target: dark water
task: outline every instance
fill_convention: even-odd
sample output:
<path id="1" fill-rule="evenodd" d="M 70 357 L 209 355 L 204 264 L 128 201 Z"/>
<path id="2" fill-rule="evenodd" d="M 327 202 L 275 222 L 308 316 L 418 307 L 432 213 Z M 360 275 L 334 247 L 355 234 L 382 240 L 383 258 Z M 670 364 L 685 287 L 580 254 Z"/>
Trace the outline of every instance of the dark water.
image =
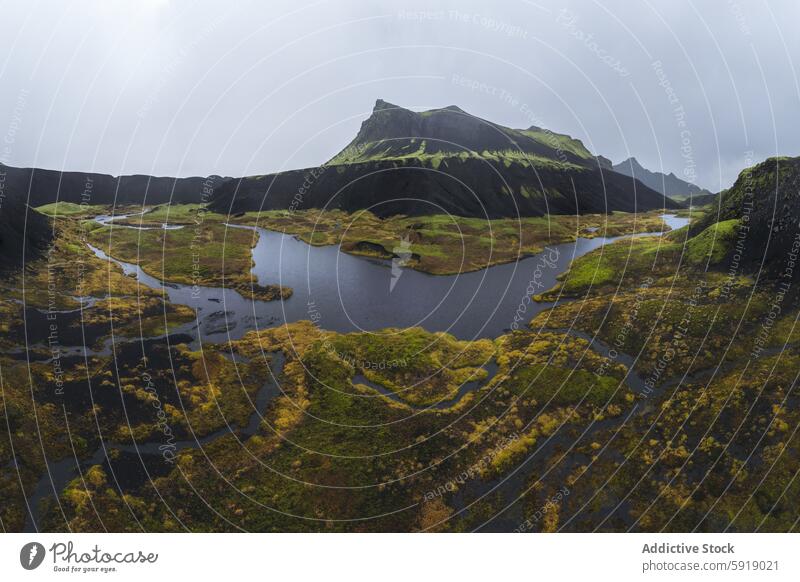
<path id="1" fill-rule="evenodd" d="M 530 302 L 530 296 L 551 289 L 572 260 L 617 239 L 613 238 L 580 239 L 576 242 L 547 247 L 543 253 L 513 263 L 455 276 L 432 276 L 383 261 L 371 260 L 340 253 L 338 247 L 313 247 L 288 235 L 256 228 L 260 236 L 253 252 L 253 278 L 260 284 L 280 284 L 295 289 L 292 298 L 283 301 L 253 302 L 228 289 L 169 284 L 143 272 L 140 267 L 108 257 L 101 249 L 91 247 L 97 256 L 120 265 L 124 272 L 150 288 L 163 289 L 171 302 L 196 308 L 200 322 L 198 341 L 220 341 L 240 337 L 250 329 L 276 326 L 283 323 L 310 319 L 325 329 L 341 332 L 420 326 L 430 331 L 445 331 L 463 339 L 495 337 L 515 326 L 523 327 L 533 316 L 554 304 Z M 42 501 L 61 491 L 80 469 L 103 461 L 112 478 L 121 488 L 132 487 L 164 470 L 159 443 L 148 443 L 108 443 L 96 449 L 90 458 L 79 464 L 74 458 L 51 462 L 28 499 L 29 514 L 24 531 L 37 531 Z M 242 438 L 256 433 L 265 407 L 278 391 L 274 382 L 268 381 L 257 395 L 249 421 L 244 428 L 226 427 L 215 433 L 175 443 L 175 450 L 199 447 L 234 431 Z M 488 382 L 498 370 L 495 362 L 487 362 L 488 378 L 463 384 L 454 399 L 438 404 L 437 409 L 453 405 L 463 396 Z M 689 220 L 665 215 L 664 220 L 672 229 L 683 227 Z M 274 377 L 279 374 L 284 360 L 278 353 L 273 357 Z M 107 454 L 112 449 L 122 454 L 116 471 Z M 375 384 L 376 391 L 396 399 L 396 395 Z M 98 221 L 108 225 L 112 217 L 98 217 Z M 353 380 L 368 383 L 360 375 Z"/>
<path id="2" fill-rule="evenodd" d="M 511 327 L 519 310 L 523 318 L 520 325 L 551 304 L 522 303 L 529 292 L 542 293 L 555 285 L 557 275 L 565 270 L 572 259 L 608 243 L 608 238 L 580 239 L 576 242 L 553 246 L 540 255 L 474 272 L 450 276 L 437 276 L 403 268 L 393 278 L 391 262 L 365 259 L 339 252 L 338 247 L 312 247 L 289 236 L 262 230 L 254 252 L 255 266 L 253 271 L 259 283 L 278 282 L 294 289 L 294 296 L 281 304 L 278 314 L 285 322 L 312 318 L 322 328 L 340 332 L 365 331 L 421 326 L 429 331 L 446 331 L 462 339 L 499 336 Z"/>
<path id="3" fill-rule="evenodd" d="M 253 253 L 255 264 L 253 274 L 259 284 L 279 283 L 294 289 L 291 299 L 256 309 L 259 315 L 269 314 L 283 321 L 313 320 L 322 328 L 339 332 L 368 331 L 419 326 L 433 332 L 446 331 L 461 339 L 496 337 L 508 331 L 516 321 L 520 327 L 553 304 L 528 301 L 531 293 L 538 294 L 551 289 L 557 282 L 557 276 L 567 270 L 572 260 L 621 237 L 580 238 L 575 242 L 546 247 L 542 253 L 519 261 L 459 275 L 437 276 L 394 265 L 389 261 L 371 260 L 342 253 L 337 246 L 313 247 L 291 236 L 258 228 L 260 236 Z M 688 219 L 665 214 L 665 223 L 674 229 L 688 224 Z"/>
<path id="4" fill-rule="evenodd" d="M 203 341 L 220 341 L 240 337 L 249 329 L 270 327 L 300 320 L 311 320 L 323 329 L 341 332 L 370 331 L 419 326 L 434 332 L 448 332 L 461 339 L 496 337 L 516 326 L 522 327 L 542 310 L 552 307 L 553 303 L 537 303 L 530 300 L 531 294 L 541 293 L 555 286 L 559 274 L 567 270 L 572 260 L 621 237 L 580 238 L 575 242 L 547 247 L 543 253 L 511 263 L 459 275 L 439 276 L 426 274 L 385 261 L 357 257 L 340 252 L 338 246 L 313 247 L 289 235 L 254 227 L 231 226 L 259 231 L 259 239 L 253 250 L 253 280 L 263 285 L 277 283 L 294 289 L 293 297 L 271 302 L 249 301 L 233 290 L 207 287 L 193 289 L 189 286 L 166 284 L 142 271 L 138 266 L 116 261 L 128 274 L 136 276 L 143 285 L 165 290 L 171 302 L 192 306 L 199 310 Z M 667 214 L 664 221 L 673 228 L 684 226 L 689 220 Z M 108 258 L 101 250 L 91 247 L 99 257 Z M 215 319 L 213 326 L 208 323 L 212 315 Z"/>
<path id="5" fill-rule="evenodd" d="M 35 532 L 41 530 L 42 503 L 46 500 L 54 500 L 70 482 L 91 466 L 102 463 L 111 481 L 122 490 L 138 487 L 144 482 L 166 473 L 173 468 L 165 459 L 165 439 L 153 442 L 139 443 L 133 441 L 124 443 L 102 442 L 88 458 L 79 462 L 74 456 L 56 461 L 46 460 L 47 469 L 38 481 L 27 501 L 28 510 L 23 532 Z M 276 380 L 282 372 L 286 357 L 280 352 L 272 353 L 269 365 L 271 372 L 251 403 L 254 409 L 244 427 L 228 425 L 212 433 L 200 436 L 193 434 L 193 438 L 175 441 L 168 447 L 173 454 L 188 449 L 201 448 L 221 437 L 232 435 L 242 441 L 258 432 L 269 402 L 281 392 Z"/>
<path id="6" fill-rule="evenodd" d="M 399 393 L 389 389 L 382 385 L 371 381 L 362 374 L 356 374 L 352 379 L 353 385 L 362 384 L 370 387 L 378 393 L 410 408 L 417 410 L 444 410 L 452 407 L 458 403 L 466 394 L 476 391 L 485 386 L 495 377 L 499 369 L 497 363 L 493 361 L 488 361 L 482 367 L 486 370 L 487 374 L 483 379 L 477 379 L 464 382 L 459 388 L 454 396 L 448 399 L 441 400 L 431 405 L 425 406 L 419 406 L 413 405 L 402 399 Z"/>

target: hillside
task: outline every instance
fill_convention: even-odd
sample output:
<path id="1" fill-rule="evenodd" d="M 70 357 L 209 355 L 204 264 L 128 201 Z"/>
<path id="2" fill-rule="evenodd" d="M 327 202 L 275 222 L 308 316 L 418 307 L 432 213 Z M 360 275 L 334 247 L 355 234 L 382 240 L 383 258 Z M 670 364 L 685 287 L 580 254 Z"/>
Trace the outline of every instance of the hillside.
<path id="1" fill-rule="evenodd" d="M 673 173 L 666 174 L 659 172 L 653 172 L 643 167 L 636 158 L 632 157 L 613 166 L 613 171 L 635 178 L 650 188 L 665 195 L 677 201 L 682 201 L 691 198 L 694 205 L 701 205 L 709 203 L 712 193 L 678 177 Z M 695 201 L 699 197 L 703 197 L 702 202 Z"/>
<path id="2" fill-rule="evenodd" d="M 12 188 L 5 186 L 2 191 L 3 195 L 0 199 L 0 271 L 18 268 L 22 264 L 40 256 L 44 252 L 51 240 L 53 234 L 51 224 L 48 218 L 29 207 L 22 201 L 22 197 Z"/>
<path id="3" fill-rule="evenodd" d="M 687 203 L 691 202 L 691 206 L 696 207 L 706 206 L 718 203 L 719 197 L 723 194 L 721 193 L 717 194 L 707 194 L 693 195 L 690 201 L 686 200 L 683 202 Z"/>
<path id="4" fill-rule="evenodd" d="M 739 237 L 732 241 L 727 251 L 729 261 L 739 257 L 742 267 L 749 272 L 756 272 L 763 263 L 765 273 L 769 275 L 780 275 L 787 266 L 793 244 L 800 233 L 800 158 L 781 157 L 768 159 L 761 163 L 742 171 L 733 186 L 722 194 L 719 207 L 711 205 L 706 214 L 692 228 L 692 234 L 699 233 L 717 223 L 736 220 L 739 226 Z"/>
<path id="5" fill-rule="evenodd" d="M 593 156 L 579 140 L 536 127 L 520 130 L 504 127 L 473 116 L 454 106 L 416 113 L 378 99 L 370 117 L 365 120 L 353 141 L 323 166 L 228 181 L 219 188 L 210 207 L 221 214 L 256 210 L 325 208 L 352 211 L 368 208 L 378 216 L 452 213 L 456 215 L 493 218 L 553 214 L 601 213 L 613 211 L 643 211 L 660 208 L 677 208 L 681 205 L 630 178 L 611 171 L 608 159 Z"/>
<path id="6" fill-rule="evenodd" d="M 451 157 L 473 157 L 477 159 L 493 156 L 512 162 L 526 156 L 534 161 L 549 160 L 596 168 L 599 162 L 585 147 L 581 141 L 562 134 L 558 134 L 533 126 L 526 130 L 511 129 L 473 116 L 454 106 L 417 113 L 378 99 L 370 117 L 364 121 L 355 139 L 341 152 L 330 161 L 329 165 L 348 164 L 372 161 L 422 160 L 436 167 L 444 160 Z"/>
<path id="7" fill-rule="evenodd" d="M 0 174 L 4 174 L 6 185 L 34 207 L 58 201 L 93 204 L 159 204 L 168 202 L 181 203 L 201 202 L 204 198 L 203 191 L 207 189 L 206 200 L 211 196 L 210 191 L 217 187 L 227 179 L 218 176 L 178 178 L 141 175 L 130 175 L 117 177 L 106 174 L 52 170 L 33 168 L 16 168 L 0 164 Z"/>

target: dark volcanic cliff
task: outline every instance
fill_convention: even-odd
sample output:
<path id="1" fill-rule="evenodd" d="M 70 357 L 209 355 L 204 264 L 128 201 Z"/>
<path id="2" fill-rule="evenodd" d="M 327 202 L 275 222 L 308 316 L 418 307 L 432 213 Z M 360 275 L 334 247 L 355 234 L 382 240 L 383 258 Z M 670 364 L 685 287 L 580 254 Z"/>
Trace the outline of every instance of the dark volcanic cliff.
<path id="1" fill-rule="evenodd" d="M 705 216 L 692 227 L 692 233 L 698 233 L 717 222 L 739 219 L 739 245 L 729 251 L 730 256 L 736 254 L 745 270 L 751 272 L 756 272 L 763 266 L 766 275 L 782 273 L 794 259 L 790 255 L 800 236 L 800 157 L 791 158 L 783 157 L 770 159 L 742 171 L 733 186 L 720 195 L 719 207 L 710 206 Z"/>
<path id="2" fill-rule="evenodd" d="M 209 208 L 220 213 L 278 209 L 332 208 L 350 211 L 368 209 L 380 216 L 397 214 L 414 215 L 449 213 L 463 216 L 504 217 L 625 211 L 629 212 L 682 206 L 631 178 L 608 170 L 607 160 L 593 156 L 579 140 L 536 127 L 525 130 L 510 129 L 475 117 L 455 107 L 417 113 L 378 100 L 371 116 L 364 121 L 356 138 L 338 155 L 321 167 L 228 181 L 218 189 Z"/>
<path id="3" fill-rule="evenodd" d="M 16 168 L 0 164 L 0 176 L 4 176 L 5 185 L 34 207 L 58 201 L 93 204 L 131 204 L 192 203 L 210 199 L 211 191 L 226 180 L 218 176 L 178 178 L 141 175 L 115 176 L 97 173 L 60 171 L 32 168 Z"/>
<path id="4" fill-rule="evenodd" d="M 1 189 L 0 204 L 0 271 L 17 268 L 24 263 L 39 257 L 47 248 L 52 238 L 52 228 L 50 220 L 45 216 L 27 206 L 23 201 L 21 195 L 12 188 L 6 185 Z"/>
<path id="5" fill-rule="evenodd" d="M 533 168 L 474 159 L 461 160 L 456 158 L 443 163 L 437 168 L 411 162 L 378 161 L 293 171 L 255 178 L 245 178 L 228 182 L 220 188 L 211 205 L 212 210 L 225 214 L 256 210 L 324 208 L 351 211 L 367 209 L 379 216 L 437 214 L 447 212 L 460 216 L 491 217 L 537 216 L 547 214 L 603 213 L 613 211 L 633 212 L 662 208 L 679 208 L 679 204 L 620 174 L 588 168 Z"/>

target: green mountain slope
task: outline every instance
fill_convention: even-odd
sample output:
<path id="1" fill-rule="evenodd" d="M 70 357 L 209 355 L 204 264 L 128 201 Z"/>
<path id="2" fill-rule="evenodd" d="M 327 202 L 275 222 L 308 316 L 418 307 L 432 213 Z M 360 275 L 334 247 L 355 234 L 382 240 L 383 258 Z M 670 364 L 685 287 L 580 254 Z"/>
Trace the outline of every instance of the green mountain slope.
<path id="1" fill-rule="evenodd" d="M 342 151 L 321 167 L 229 181 L 218 189 L 210 208 L 222 213 L 278 209 L 328 208 L 349 211 L 367 209 L 379 216 L 450 214 L 482 218 L 641 211 L 682 206 L 633 179 L 611 171 L 608 159 L 593 156 L 579 140 L 536 127 L 525 130 L 512 129 L 475 117 L 454 106 L 422 112 L 415 112 L 378 100 L 370 117 L 364 121 L 357 135 Z"/>
<path id="2" fill-rule="evenodd" d="M 755 272 L 763 265 L 765 274 L 781 276 L 790 265 L 792 248 L 800 244 L 800 158 L 775 157 L 742 171 L 734 185 L 722 193 L 719 206 L 711 205 L 704 216 L 692 226 L 691 233 L 696 236 L 716 223 L 727 223 L 738 220 L 738 236 L 729 242 L 727 253 L 728 259 L 745 270 Z"/>

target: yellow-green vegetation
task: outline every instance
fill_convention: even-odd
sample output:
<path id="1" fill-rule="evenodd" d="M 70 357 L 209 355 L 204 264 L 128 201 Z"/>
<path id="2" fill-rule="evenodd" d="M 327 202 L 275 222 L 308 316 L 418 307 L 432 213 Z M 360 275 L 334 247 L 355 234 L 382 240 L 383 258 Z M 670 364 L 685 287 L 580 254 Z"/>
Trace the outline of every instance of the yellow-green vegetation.
<path id="1" fill-rule="evenodd" d="M 36 210 L 48 216 L 56 218 L 60 217 L 77 216 L 97 215 L 97 207 L 68 202 L 59 201 L 57 202 L 37 207 Z"/>
<path id="2" fill-rule="evenodd" d="M 3 324 L 10 330 L 22 328 L 22 305 L 45 313 L 72 310 L 72 312 L 56 313 L 52 317 L 65 332 L 83 327 L 93 330 L 86 338 L 90 345 L 95 337 L 101 340 L 113 319 L 116 333 L 126 334 L 131 331 L 131 323 L 136 322 L 144 331 L 155 333 L 173 328 L 194 318 L 193 310 L 165 302 L 162 293 L 139 285 L 115 266 L 97 257 L 87 248 L 85 240 L 89 233 L 82 228 L 80 221 L 66 220 L 55 223 L 55 241 L 45 256 L 30 265 L 26 271 L 0 281 L 4 289 L 3 299 L 0 303 L 4 312 L 10 316 Z M 80 310 L 80 298 L 93 298 L 97 300 Z M 38 340 L 29 337 L 29 344 Z M 3 337 L 11 342 L 19 340 Z"/>
<path id="3" fill-rule="evenodd" d="M 25 495 L 44 473 L 42 446 L 50 459 L 91 458 L 101 439 L 163 445 L 165 423 L 176 438 L 206 437 L 202 447 L 183 446 L 169 463 L 157 453 L 139 458 L 119 449 L 63 486 L 60 503 L 46 506 L 44 527 L 56 531 L 466 531 L 484 526 L 535 531 L 661 531 L 788 531 L 796 526 L 800 445 L 796 382 L 800 345 L 797 298 L 770 280 L 758 285 L 746 269 L 731 269 L 726 262 L 739 225 L 729 219 L 694 234 L 686 228 L 663 236 L 625 239 L 577 259 L 559 290 L 583 298 L 545 310 L 528 327 L 491 340 L 467 341 L 417 328 L 341 335 L 302 321 L 247 333 L 242 339 L 193 351 L 182 341 L 124 342 L 112 354 L 65 359 L 60 379 L 65 395 L 55 394 L 56 370 L 44 357 L 30 364 L 4 355 L 2 403 L 11 427 L 0 445 L 2 527 L 19 531 L 24 521 Z M 236 221 L 289 231 L 315 244 L 352 244 L 350 251 L 390 256 L 398 235 L 415 232 L 422 236 L 410 241 L 417 268 L 453 268 L 432 258 L 454 252 L 453 233 L 462 228 L 471 248 L 487 235 L 485 222 L 437 217 L 378 219 L 370 215 L 300 212 L 238 216 Z M 54 254 L 61 259 L 60 285 L 77 285 L 78 258 L 86 262 L 81 294 L 98 298 L 85 314 L 91 327 L 108 328 L 110 310 L 115 330 L 166 310 L 179 320 L 185 315 L 151 291 L 131 304 L 136 282 L 87 253 L 67 221 L 60 221 Z M 173 232 L 99 228 L 91 233 L 123 255 L 134 253 L 133 237 L 146 236 L 149 268 L 181 277 L 180 257 L 157 258 L 158 249 L 188 243 Z M 589 225 L 621 234 L 661 229 L 656 213 L 640 216 L 550 218 L 551 233 L 568 238 Z M 19 333 L 21 280 L 7 282 L 3 335 Z M 46 259 L 26 271 L 26 293 L 41 306 L 48 306 Z M 492 221 L 493 238 L 508 243 L 514 235 L 531 249 L 545 240 L 504 221 Z M 261 389 L 279 371 L 277 385 L 262 406 L 263 420 L 245 434 Z M 235 268 L 247 273 L 252 231 L 238 230 L 234 245 L 241 257 Z M 224 224 L 212 218 L 208 245 L 221 243 Z M 547 219 L 530 219 L 530 232 L 540 232 Z M 77 305 L 66 292 L 60 309 Z M 172 221 L 163 207 L 156 219 Z M 184 218 L 203 211 L 186 207 Z M 20 459 L 19 474 L 7 469 Z"/>
<path id="4" fill-rule="evenodd" d="M 108 205 L 95 205 L 60 201 L 36 207 L 37 211 L 53 218 L 67 218 L 71 219 L 84 218 L 89 218 L 103 214 L 112 214 L 121 215 L 142 212 L 143 208 L 139 206 L 120 205 L 115 207 Z"/>
<path id="5" fill-rule="evenodd" d="M 145 338 L 172 330 L 194 319 L 193 310 L 165 302 L 160 293 L 139 286 L 115 267 L 93 255 L 86 246 L 77 221 L 65 220 L 54 223 L 55 239 L 47 255 L 28 264 L 25 270 L 0 279 L 2 289 L 0 334 L 2 382 L 0 404 L 9 427 L 0 441 L 0 490 L 4 500 L 0 514 L 5 531 L 20 531 L 25 518 L 25 496 L 31 494 L 37 481 L 45 470 L 44 458 L 54 461 L 71 457 L 86 458 L 98 444 L 97 420 L 101 422 L 104 439 L 128 424 L 120 398 L 119 368 L 128 358 L 141 359 L 141 343 L 134 341 L 126 352 L 118 347 L 117 358 L 93 356 L 90 350 L 98 349 L 114 336 L 116 346 L 135 337 Z M 149 435 L 153 430 L 152 405 L 145 401 L 140 406 L 142 426 Z M 90 351 L 85 361 L 84 356 L 66 356 L 66 350 L 83 345 Z M 168 364 L 160 373 L 165 383 L 171 379 Z M 132 415 L 137 410 L 133 401 L 125 400 Z M 78 298 L 92 299 L 81 307 Z M 142 377 L 132 379 L 131 383 L 141 385 Z M 16 460 L 15 469 L 10 471 L 12 458 Z"/>
<path id="6" fill-rule="evenodd" d="M 757 361 L 744 374 L 741 367 L 714 378 L 710 383 L 688 380 L 662 400 L 657 413 L 635 419 L 615 433 L 604 431 L 596 436 L 596 442 L 604 443 L 611 439 L 626 461 L 621 464 L 610 455 L 597 456 L 589 441 L 578 445 L 576 455 L 587 455 L 593 458 L 592 466 L 576 466 L 567 479 L 572 496 L 588 507 L 569 524 L 569 531 L 584 531 L 598 527 L 596 514 L 612 516 L 598 526 L 603 531 L 705 531 L 792 531 L 797 519 L 796 499 L 800 489 L 796 475 L 800 441 L 794 428 L 800 421 L 797 409 L 785 404 L 794 397 L 791 386 L 800 362 L 795 354 L 784 354 Z M 611 513 L 611 509 L 622 504 L 626 509 Z"/>
<path id="7" fill-rule="evenodd" d="M 502 355 L 497 359 L 501 366 L 501 376 L 504 380 L 502 386 L 516 396 L 534 396 L 539 402 L 560 405 L 570 405 L 583 401 L 587 404 L 600 408 L 633 400 L 623 382 L 626 369 L 624 365 L 613 362 L 593 352 L 586 340 L 558 333 L 547 332 L 539 334 L 516 332 L 498 339 Z"/>
<path id="8" fill-rule="evenodd" d="M 147 209 L 143 214 L 138 214 L 122 219 L 114 220 L 115 224 L 146 227 L 158 227 L 164 224 L 181 225 L 196 225 L 201 224 L 208 220 L 215 222 L 221 221 L 222 217 L 205 211 L 204 205 L 198 204 L 161 204 Z M 136 212 L 142 212 L 141 208 Z"/>
<path id="9" fill-rule="evenodd" d="M 582 142 L 568 135 L 557 133 L 541 128 L 532 127 L 526 130 L 518 130 L 523 134 L 531 138 L 544 145 L 562 152 L 568 152 L 573 154 L 580 158 L 587 159 L 591 159 L 595 157 L 586 148 Z"/>
<path id="10" fill-rule="evenodd" d="M 425 406 L 452 399 L 463 384 L 484 379 L 487 373 L 482 367 L 492 359 L 495 349 L 493 342 L 486 340 L 470 342 L 457 341 L 452 336 L 442 333 L 430 334 L 419 327 L 401 330 L 388 329 L 380 334 L 351 334 L 330 336 L 324 343 L 324 347 L 340 359 L 351 364 L 355 372 L 362 374 L 369 380 L 395 393 L 400 400 L 416 406 Z"/>
<path id="11" fill-rule="evenodd" d="M 176 230 L 141 230 L 99 225 L 93 222 L 88 224 L 90 242 L 111 256 L 126 262 L 137 264 L 147 273 L 162 280 L 188 285 L 225 287 L 234 289 L 246 297 L 265 301 L 289 297 L 292 290 L 275 285 L 262 286 L 255 281 L 250 272 L 253 264 L 251 250 L 257 241 L 258 234 L 250 230 L 229 228 L 220 222 L 209 221 L 197 225 Z"/>
<path id="12" fill-rule="evenodd" d="M 722 261 L 729 252 L 733 246 L 740 221 L 736 219 L 732 219 L 715 223 L 687 241 L 686 246 L 686 256 L 689 262 L 696 265 L 705 263 L 716 264 Z"/>
<path id="13" fill-rule="evenodd" d="M 598 294 L 611 292 L 618 287 L 625 287 L 625 276 L 631 282 L 644 276 L 665 277 L 672 275 L 679 266 L 686 270 L 704 271 L 707 266 L 717 265 L 729 254 L 735 243 L 739 220 L 727 220 L 708 227 L 698 235 L 689 239 L 686 227 L 659 237 L 633 237 L 607 245 L 596 251 L 578 258 L 572 263 L 569 270 L 558 276 L 560 284 L 548 292 L 541 295 L 540 299 L 547 300 L 555 298 L 559 293 L 573 296 L 588 293 Z"/>
<path id="14" fill-rule="evenodd" d="M 577 237 L 618 236 L 662 230 L 665 226 L 659 212 L 650 213 L 570 216 L 564 215 L 488 220 L 442 215 L 380 219 L 368 211 L 349 214 L 338 210 L 319 210 L 250 212 L 231 217 L 208 212 L 199 204 L 165 205 L 155 206 L 144 214 L 114 221 L 116 225 L 158 227 L 164 224 L 183 225 L 182 229 L 162 232 L 157 229 L 141 231 L 109 226 L 104 229 L 94 222 L 85 222 L 92 243 L 106 251 L 111 236 L 111 255 L 124 261 L 139 264 L 149 274 L 179 283 L 217 286 L 221 281 L 222 257 L 225 256 L 225 278 L 228 285 L 249 294 L 253 282 L 250 276 L 250 249 L 258 239 L 252 233 L 224 227 L 226 219 L 232 224 L 252 225 L 293 234 L 312 245 L 340 244 L 342 251 L 357 255 L 383 258 L 404 257 L 404 266 L 433 274 L 450 274 L 473 271 L 541 252 L 545 246 L 574 241 Z M 281 296 L 277 287 L 268 286 L 264 292 L 255 284 L 256 298 L 269 299 Z M 198 252 L 201 257 L 198 265 L 191 260 Z M 283 289 L 283 297 L 290 291 Z"/>
<path id="15" fill-rule="evenodd" d="M 577 237 L 618 236 L 646 232 L 660 231 L 666 227 L 658 212 L 640 214 L 614 213 L 609 215 L 553 216 L 487 220 L 443 215 L 416 217 L 395 217 L 380 219 L 367 211 L 350 214 L 336 210 L 326 211 L 309 210 L 305 211 L 270 211 L 246 214 L 231 218 L 232 223 L 255 225 L 296 235 L 309 244 L 316 245 L 340 244 L 343 252 L 381 258 L 404 257 L 406 267 L 434 274 L 451 274 L 478 270 L 492 265 L 512 262 L 526 256 L 541 252 L 545 246 L 574 241 Z"/>
<path id="16" fill-rule="evenodd" d="M 89 531 L 99 528 L 98 512 L 107 528 L 124 531 L 137 528 L 133 515 L 150 530 L 179 531 L 186 527 L 227 531 L 240 528 L 264 531 L 365 531 L 431 529 L 460 530 L 459 522 L 439 523 L 452 512 L 449 499 L 431 493 L 468 469 L 475 472 L 474 481 L 457 484 L 464 491 L 511 468 L 543 438 L 553 434 L 562 424 L 579 425 L 600 415 L 619 416 L 621 405 L 610 402 L 547 404 L 553 390 L 552 378 L 529 378 L 508 389 L 499 376 L 529 363 L 551 361 L 554 368 L 564 367 L 586 372 L 605 360 L 590 351 L 582 361 L 579 354 L 589 346 L 585 341 L 553 333 L 537 336 L 531 332 L 516 332 L 512 338 L 468 344 L 446 335 L 409 330 L 376 341 L 372 334 L 339 335 L 323 332 L 307 321 L 252 333 L 221 348 L 251 362 L 267 362 L 279 351 L 286 360 L 280 380 L 281 392 L 269 402 L 259 432 L 240 443 L 231 435 L 219 437 L 198 450 L 190 448 L 178 452 L 174 467 L 155 471 L 153 482 L 145 481 L 121 497 L 109 484 L 108 470 L 98 465 L 90 470 L 91 479 L 72 481 L 61 497 L 67 523 L 56 510 L 48 513 L 50 528 Z M 403 388 L 414 384 L 435 365 L 453 383 L 494 357 L 501 367 L 495 379 L 462 396 L 463 404 L 419 414 L 367 387 L 352 386 L 353 375 L 387 357 L 403 364 L 390 370 L 378 367 L 375 380 Z M 200 356 L 177 346 L 172 352 L 178 363 L 180 395 L 194 406 L 183 416 L 169 408 L 170 420 L 188 419 L 210 429 L 214 424 L 202 422 L 212 400 L 235 415 L 242 390 L 229 375 L 230 362 L 212 358 L 213 386 L 182 387 L 183 378 L 205 381 L 204 374 L 197 376 Z M 398 397 L 421 403 L 430 397 L 429 390 L 415 389 L 397 392 Z M 124 380 L 125 392 L 147 401 L 131 380 Z M 619 385 L 620 367 L 606 366 L 613 374 L 615 385 Z M 215 512 L 196 500 L 198 495 L 212 501 Z M 386 513 L 386 507 L 412 507 L 400 513 Z M 452 395 L 452 389 L 436 387 L 437 394 Z M 166 503 L 151 503 L 157 493 Z"/>
<path id="17" fill-rule="evenodd" d="M 327 165 L 332 167 L 348 165 L 355 163 L 378 161 L 393 162 L 402 165 L 412 162 L 436 169 L 443 169 L 454 163 L 461 163 L 467 160 L 480 160 L 501 163 L 507 168 L 514 164 L 523 168 L 554 169 L 568 169 L 572 171 L 582 171 L 586 169 L 579 165 L 512 149 L 491 151 L 486 150 L 479 152 L 465 150 L 458 153 L 438 152 L 424 152 L 424 140 L 420 143 L 423 148 L 405 153 L 390 153 L 390 149 L 368 156 L 349 154 L 348 150 L 331 160 Z"/>

